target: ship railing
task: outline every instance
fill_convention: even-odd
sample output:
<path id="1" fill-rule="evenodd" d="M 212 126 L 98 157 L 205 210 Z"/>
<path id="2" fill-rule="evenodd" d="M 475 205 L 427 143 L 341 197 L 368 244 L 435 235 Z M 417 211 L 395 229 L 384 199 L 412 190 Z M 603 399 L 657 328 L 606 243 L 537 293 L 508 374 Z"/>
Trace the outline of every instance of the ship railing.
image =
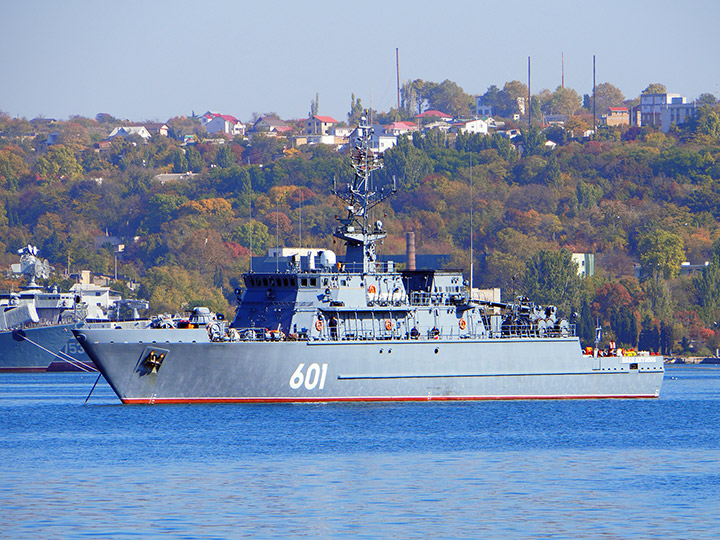
<path id="1" fill-rule="evenodd" d="M 499 328 L 492 328 L 489 332 L 489 337 L 494 338 L 550 338 L 575 337 L 576 328 L 575 324 L 558 325 L 545 327 L 529 324 L 516 324 L 508 325 L 506 324 Z"/>
<path id="2" fill-rule="evenodd" d="M 575 325 L 568 325 L 562 328 L 553 328 L 549 330 L 543 330 L 527 325 L 509 325 L 492 330 L 481 325 L 474 327 L 466 324 L 464 329 L 454 325 L 434 326 L 419 326 L 404 325 L 398 326 L 396 321 L 387 328 L 382 325 L 362 327 L 327 329 L 323 330 L 319 339 L 333 341 L 364 341 L 391 340 L 395 341 L 414 340 L 447 340 L 524 338 L 529 339 L 575 337 Z"/>
<path id="3" fill-rule="evenodd" d="M 363 263 L 348 263 L 338 262 L 338 268 L 341 272 L 352 273 L 376 272 L 379 273 L 390 273 L 395 271 L 395 265 L 393 261 L 389 261 L 383 262 L 377 261 L 368 263 L 369 267 L 366 271 Z"/>
<path id="4" fill-rule="evenodd" d="M 242 328 L 229 327 L 224 329 L 223 333 L 215 336 L 209 331 L 211 341 L 283 341 L 288 337 L 279 330 L 272 330 L 265 328 L 252 327 Z"/>
<path id="5" fill-rule="evenodd" d="M 455 305 L 463 303 L 468 299 L 463 294 L 459 293 L 452 294 L 442 293 L 433 293 L 425 291 L 413 291 L 410 295 L 410 305 L 418 306 L 439 305 Z"/>

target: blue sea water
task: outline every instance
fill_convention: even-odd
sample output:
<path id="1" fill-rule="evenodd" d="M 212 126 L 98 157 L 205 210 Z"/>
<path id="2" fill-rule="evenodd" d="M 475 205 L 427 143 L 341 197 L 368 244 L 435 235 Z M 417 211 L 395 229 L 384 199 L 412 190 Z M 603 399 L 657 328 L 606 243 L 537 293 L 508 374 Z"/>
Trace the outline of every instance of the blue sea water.
<path id="1" fill-rule="evenodd" d="M 122 406 L 103 380 L 84 404 L 96 377 L 90 374 L 0 374 L 0 539 L 121 539 L 350 538 L 354 539 L 657 538 L 716 539 L 720 531 L 720 367 L 669 367 L 659 400 L 609 400 L 386 404 Z"/>

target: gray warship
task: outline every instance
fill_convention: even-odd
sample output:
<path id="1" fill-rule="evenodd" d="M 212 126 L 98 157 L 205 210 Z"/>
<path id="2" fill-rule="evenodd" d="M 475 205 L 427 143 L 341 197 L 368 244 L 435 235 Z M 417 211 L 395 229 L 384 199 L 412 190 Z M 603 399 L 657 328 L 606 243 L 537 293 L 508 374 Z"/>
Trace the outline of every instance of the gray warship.
<path id="1" fill-rule="evenodd" d="M 539 306 L 522 297 L 510 302 L 473 301 L 460 271 L 399 269 L 391 262 L 380 262 L 375 246 L 386 236 L 382 222 L 371 219 L 371 209 L 395 191 L 394 184 L 381 190 L 374 185 L 373 173 L 382 167 L 382 155 L 369 149 L 370 129 L 364 122 L 358 129 L 351 153 L 354 181 L 333 192 L 347 204 L 333 235 L 346 244 L 346 256 L 339 262 L 332 251 L 293 257 L 287 269 L 243 274 L 244 288 L 236 291 L 239 304 L 231 324 L 213 320 L 198 328 L 101 329 L 83 328 L 73 330 L 79 342 L 124 404 L 219 402 L 294 402 L 629 398 L 658 397 L 664 374 L 663 357 L 642 353 L 633 356 L 584 354 L 574 327 L 551 306 Z"/>
<path id="2" fill-rule="evenodd" d="M 148 309 L 147 301 L 126 300 L 108 287 L 102 287 L 86 283 L 77 283 L 67 292 L 60 292 L 57 286 L 45 288 L 36 283 L 39 278 L 48 279 L 53 269 L 46 259 L 39 259 L 37 247 L 28 245 L 17 252 L 21 257 L 19 263 L 11 265 L 10 274 L 27 277 L 27 283 L 17 291 L 7 291 L 0 294 L 0 372 L 69 371 L 97 371 L 87 355 L 77 342 L 71 330 L 82 325 L 138 327 L 146 326 L 150 323 L 139 319 L 138 309 Z M 132 320 L 120 321 L 120 311 L 124 306 L 133 310 Z"/>

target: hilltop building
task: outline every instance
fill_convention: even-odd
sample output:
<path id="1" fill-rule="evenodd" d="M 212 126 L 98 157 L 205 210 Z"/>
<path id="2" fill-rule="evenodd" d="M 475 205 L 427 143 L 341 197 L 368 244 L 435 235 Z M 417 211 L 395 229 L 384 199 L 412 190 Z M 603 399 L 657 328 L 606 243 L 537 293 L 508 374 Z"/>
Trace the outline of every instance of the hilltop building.
<path id="1" fill-rule="evenodd" d="M 693 102 L 688 103 L 685 97 L 679 94 L 663 93 L 661 94 L 645 94 L 641 95 L 640 111 L 640 118 L 635 120 L 638 126 L 655 126 L 659 127 L 663 133 L 667 133 L 673 124 L 678 125 L 683 124 L 687 119 L 695 114 L 697 105 Z"/>

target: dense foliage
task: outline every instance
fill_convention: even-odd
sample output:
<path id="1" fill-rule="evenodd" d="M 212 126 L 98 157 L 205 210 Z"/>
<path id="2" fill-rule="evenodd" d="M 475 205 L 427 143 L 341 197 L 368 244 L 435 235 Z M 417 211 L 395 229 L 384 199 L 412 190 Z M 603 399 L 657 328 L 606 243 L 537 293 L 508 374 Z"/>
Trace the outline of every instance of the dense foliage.
<path id="1" fill-rule="evenodd" d="M 522 154 L 517 143 L 500 136 L 428 134 L 402 140 L 384 155 L 386 166 L 377 181 L 398 180 L 399 193 L 379 207 L 390 234 L 381 250 L 387 254 L 404 254 L 404 232 L 415 231 L 418 253 L 451 254 L 451 267 L 470 269 L 470 244 L 474 243 L 474 286 L 501 287 L 506 300 L 520 294 L 560 305 L 566 315 L 573 312 L 586 343 L 594 338 L 596 320 L 605 325 L 604 337 L 626 346 L 642 346 L 676 352 L 708 353 L 719 346 L 720 290 L 720 110 L 711 102 L 688 124 L 665 135 L 649 128 L 606 129 L 593 140 L 576 139 L 560 128 L 523 130 Z M 148 143 L 135 136 L 113 139 L 107 148 L 94 145 L 105 138 L 114 125 L 106 119 L 71 118 L 68 122 L 34 123 L 0 114 L 0 224 L 4 267 L 16 260 L 15 250 L 31 242 L 60 271 L 86 269 L 112 276 L 118 253 L 97 239 L 105 233 L 130 239 L 116 261 L 119 275 L 140 282 L 139 294 L 151 301 L 155 312 L 202 304 L 229 313 L 240 273 L 248 268 L 249 253 L 260 254 L 273 245 L 324 247 L 342 251 L 329 234 L 342 205 L 330 195 L 333 178 L 340 183 L 351 180 L 346 156 L 322 145 L 290 148 L 283 139 L 256 137 L 251 141 L 212 139 L 188 146 L 171 137 L 153 137 Z M 468 97 L 447 81 L 437 86 L 415 81 L 413 103 L 453 103 L 461 109 Z M 544 97 L 539 106 L 564 112 L 581 107 L 579 96 L 557 91 Z M 596 276 L 578 279 L 572 252 L 596 254 Z M 499 106 L 527 89 L 510 82 L 503 90 L 493 89 Z M 177 135 L 203 131 L 189 119 L 173 119 Z M 162 183 L 157 174 L 189 171 L 196 174 Z M 708 265 L 694 276 L 682 272 L 684 261 Z M 560 143 L 554 150 L 544 144 L 548 138 Z"/>

